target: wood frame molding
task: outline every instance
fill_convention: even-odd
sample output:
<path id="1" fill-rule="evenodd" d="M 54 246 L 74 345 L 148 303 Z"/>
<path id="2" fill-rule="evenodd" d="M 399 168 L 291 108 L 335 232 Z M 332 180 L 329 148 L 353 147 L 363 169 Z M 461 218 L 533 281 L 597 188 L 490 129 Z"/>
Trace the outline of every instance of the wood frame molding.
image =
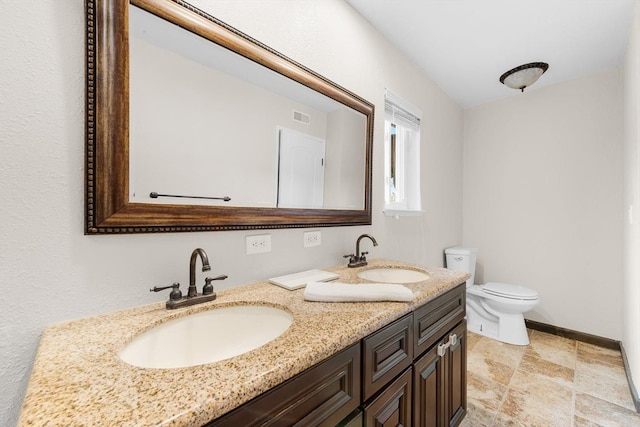
<path id="1" fill-rule="evenodd" d="M 238 230 L 365 225 L 371 225 L 372 153 L 374 117 L 374 105 L 353 93 L 181 0 L 130 0 L 132 4 L 183 27 L 325 95 L 366 116 L 365 182 L 364 209 L 354 210 L 260 208 L 167 204 L 129 203 L 129 77 L 128 12 L 129 0 L 86 0 L 86 123 L 85 170 L 85 234 L 106 234 Z"/>

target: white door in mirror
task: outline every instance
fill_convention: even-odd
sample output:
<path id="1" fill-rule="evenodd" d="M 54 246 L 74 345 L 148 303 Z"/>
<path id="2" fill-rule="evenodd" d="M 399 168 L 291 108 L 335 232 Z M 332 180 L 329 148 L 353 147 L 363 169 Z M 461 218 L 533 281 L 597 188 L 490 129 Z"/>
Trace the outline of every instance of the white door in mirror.
<path id="1" fill-rule="evenodd" d="M 278 183 L 278 207 L 291 208 L 322 208 L 324 196 L 324 171 L 325 141 L 319 138 L 289 129 L 281 128 L 279 132 L 279 160 Z"/>

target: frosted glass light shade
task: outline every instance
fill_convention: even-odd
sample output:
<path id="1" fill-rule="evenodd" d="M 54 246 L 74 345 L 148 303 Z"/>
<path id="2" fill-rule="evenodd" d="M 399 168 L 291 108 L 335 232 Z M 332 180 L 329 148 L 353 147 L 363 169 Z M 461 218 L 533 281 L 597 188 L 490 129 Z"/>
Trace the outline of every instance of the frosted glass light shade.
<path id="1" fill-rule="evenodd" d="M 537 81 L 542 74 L 548 69 L 548 64 L 541 62 L 535 62 L 533 63 L 525 64 L 510 70 L 503 74 L 500 78 L 500 82 L 511 88 L 523 91 L 526 87 L 530 86 Z"/>

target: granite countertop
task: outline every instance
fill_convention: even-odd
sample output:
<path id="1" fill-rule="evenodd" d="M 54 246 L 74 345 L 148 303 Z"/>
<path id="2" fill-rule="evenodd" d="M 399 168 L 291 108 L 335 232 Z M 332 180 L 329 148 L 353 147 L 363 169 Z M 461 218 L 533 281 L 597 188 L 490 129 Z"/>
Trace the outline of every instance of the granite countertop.
<path id="1" fill-rule="evenodd" d="M 441 268 L 427 270 L 431 278 L 422 282 L 406 284 L 418 296 L 410 303 L 388 302 L 328 303 L 308 302 L 303 300 L 303 289 L 290 291 L 265 281 L 219 291 L 215 301 L 176 310 L 166 310 L 163 302 L 49 326 L 43 331 L 18 425 L 72 425 L 76 426 L 117 425 L 147 425 L 186 426 L 201 425 L 229 411 L 323 360 L 462 282 L 468 275 Z M 165 321 L 217 307 L 239 305 L 248 303 L 273 306 L 289 311 L 295 320 L 286 332 L 262 347 L 233 358 L 196 367 L 169 369 L 147 369 L 130 366 L 119 359 L 118 352 L 139 334 Z M 367 269 L 385 267 L 403 267 L 424 270 L 394 261 L 374 260 L 364 267 L 352 269 L 344 267 L 327 269 L 340 275 L 339 282 L 360 283 L 357 273 Z"/>

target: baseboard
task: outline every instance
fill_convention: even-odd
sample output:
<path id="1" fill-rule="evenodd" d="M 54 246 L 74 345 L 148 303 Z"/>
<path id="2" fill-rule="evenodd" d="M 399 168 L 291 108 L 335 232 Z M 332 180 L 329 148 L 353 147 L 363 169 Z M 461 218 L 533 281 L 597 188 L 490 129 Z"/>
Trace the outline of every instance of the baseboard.
<path id="1" fill-rule="evenodd" d="M 620 345 L 619 341 L 572 330 L 567 329 L 539 322 L 527 319 L 524 320 L 527 328 L 544 332 L 563 337 L 572 339 L 606 348 L 616 350 L 620 350 Z"/>
<path id="2" fill-rule="evenodd" d="M 525 323 L 527 328 L 563 337 L 568 338 L 602 347 L 620 351 L 622 356 L 625 372 L 629 387 L 636 411 L 640 413 L 640 398 L 633 382 L 630 369 L 625 351 L 622 342 L 581 332 L 571 330 L 543 323 L 525 319 Z"/>
<path id="3" fill-rule="evenodd" d="M 636 410 L 636 411 L 640 413 L 640 398 L 633 382 L 630 372 L 630 368 L 628 362 L 627 356 L 622 342 L 620 342 L 620 349 L 622 356 L 625 371 L 630 390 L 631 394 Z"/>

